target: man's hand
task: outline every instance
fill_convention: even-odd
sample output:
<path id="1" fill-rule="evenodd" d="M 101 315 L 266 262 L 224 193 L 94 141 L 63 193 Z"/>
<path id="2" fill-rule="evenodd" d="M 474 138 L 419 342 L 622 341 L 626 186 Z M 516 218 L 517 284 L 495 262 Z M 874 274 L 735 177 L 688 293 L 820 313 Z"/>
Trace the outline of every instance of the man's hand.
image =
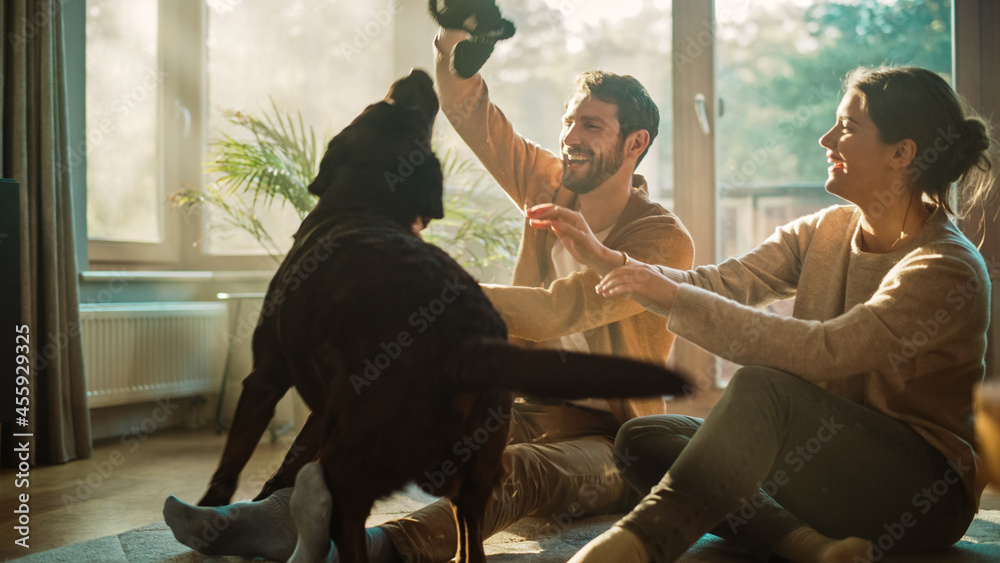
<path id="1" fill-rule="evenodd" d="M 492 53 L 495 43 L 513 36 L 516 30 L 514 24 L 509 20 L 503 18 L 494 0 L 429 0 L 429 10 L 436 22 L 444 29 L 464 30 L 470 34 L 468 39 L 457 44 L 453 53 L 452 70 L 464 78 L 470 78 L 476 74 Z"/>
<path id="2" fill-rule="evenodd" d="M 583 217 L 579 212 L 547 203 L 532 207 L 526 211 L 530 226 L 541 229 L 551 229 L 574 258 L 597 272 L 603 278 L 596 288 L 597 293 L 605 297 L 624 295 L 646 307 L 654 305 L 666 311 L 671 310 L 678 284 L 665 276 L 655 267 L 630 257 L 625 265 L 625 255 L 620 251 L 610 249 L 598 240 Z"/>
<path id="3" fill-rule="evenodd" d="M 532 227 L 540 229 L 551 229 L 574 259 L 588 266 L 602 276 L 614 268 L 624 264 L 626 258 L 622 252 L 610 249 L 598 240 L 583 217 L 581 213 L 556 205 L 547 203 L 535 206 L 527 210 L 526 214 Z"/>

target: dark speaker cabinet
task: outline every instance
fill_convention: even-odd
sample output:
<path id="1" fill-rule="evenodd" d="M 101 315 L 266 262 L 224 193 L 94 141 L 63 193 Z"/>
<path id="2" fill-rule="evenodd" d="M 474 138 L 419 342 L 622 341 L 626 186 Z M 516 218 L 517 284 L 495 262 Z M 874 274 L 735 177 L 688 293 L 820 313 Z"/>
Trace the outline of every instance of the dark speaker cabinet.
<path id="1" fill-rule="evenodd" d="M 29 328 L 23 327 L 21 315 L 22 299 L 21 272 L 21 239 L 20 216 L 21 206 L 19 184 L 10 179 L 0 179 L 0 336 L 0 357 L 2 357 L 3 375 L 0 379 L 3 383 L 4 389 L 0 396 L 3 403 L 0 407 L 0 423 L 11 423 L 14 417 L 15 397 L 14 388 L 19 365 L 17 361 L 18 351 L 28 349 L 27 346 L 19 349 L 18 345 L 27 341 L 34 345 L 34 336 L 28 332 Z M 22 337 L 19 343 L 18 336 Z"/>

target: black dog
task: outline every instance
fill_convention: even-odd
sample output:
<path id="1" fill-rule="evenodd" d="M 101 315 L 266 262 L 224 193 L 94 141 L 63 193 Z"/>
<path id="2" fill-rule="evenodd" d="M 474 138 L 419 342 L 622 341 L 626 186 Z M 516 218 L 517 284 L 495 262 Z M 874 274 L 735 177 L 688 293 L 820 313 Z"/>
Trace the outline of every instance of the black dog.
<path id="1" fill-rule="evenodd" d="M 293 483 L 296 472 L 305 463 L 319 458 L 334 502 L 330 530 L 343 562 L 366 562 L 364 524 L 373 503 L 424 474 L 455 468 L 433 493 L 453 500 L 460 530 L 459 560 L 484 562 L 480 526 L 487 498 L 501 477 L 500 457 L 507 438 L 507 425 L 490 433 L 487 443 L 461 460 L 454 460 L 454 444 L 495 426 L 495 412 L 509 412 L 513 391 L 558 398 L 619 397 L 679 394 L 686 385 L 676 374 L 648 364 L 607 357 L 519 348 L 508 343 L 505 325 L 474 279 L 440 249 L 421 240 L 413 228 L 443 216 L 441 166 L 429 148 L 438 103 L 430 77 L 419 70 L 394 83 L 385 100 L 369 107 L 329 143 L 318 176 L 308 189 L 321 197 L 295 236 L 295 243 L 271 283 L 253 342 L 254 365 L 245 382 L 222 459 L 201 505 L 228 504 L 238 478 L 283 394 L 293 385 L 313 411 L 279 473 L 268 482 L 258 499 Z"/>

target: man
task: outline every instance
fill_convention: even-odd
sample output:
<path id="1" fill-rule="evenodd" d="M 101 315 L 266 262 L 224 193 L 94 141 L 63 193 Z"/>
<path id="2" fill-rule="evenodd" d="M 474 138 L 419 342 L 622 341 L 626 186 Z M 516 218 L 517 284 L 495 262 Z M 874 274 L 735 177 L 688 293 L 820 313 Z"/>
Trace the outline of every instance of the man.
<path id="1" fill-rule="evenodd" d="M 511 286 L 485 286 L 487 294 L 506 322 L 511 339 L 525 345 L 622 356 L 664 365 L 673 341 L 661 318 L 624 299 L 604 299 L 593 290 L 603 274 L 626 262 L 628 255 L 689 270 L 693 261 L 693 243 L 676 216 L 648 200 L 645 180 L 632 174 L 658 132 L 659 112 L 643 87 L 634 78 L 595 71 L 580 74 L 564 115 L 558 156 L 519 136 L 501 112 L 490 103 L 487 87 L 480 74 L 464 80 L 449 68 L 453 47 L 468 36 L 462 31 L 442 30 L 436 40 L 436 79 L 442 111 L 477 157 L 519 208 L 529 209 Z M 510 443 L 504 454 L 505 479 L 488 508 L 483 527 L 486 538 L 525 516 L 547 517 L 559 526 L 586 515 L 627 510 L 637 498 L 626 498 L 628 489 L 617 472 L 629 459 L 615 459 L 612 447 L 619 425 L 632 418 L 666 411 L 662 398 L 581 401 L 574 404 L 538 404 L 529 400 L 514 405 Z M 443 499 L 405 518 L 381 526 L 404 561 L 444 561 L 454 555 L 455 527 L 449 502 Z M 589 264 L 578 263 L 545 221 L 555 212 L 545 203 L 553 203 L 576 211 L 565 219 L 576 228 L 590 230 L 603 244 L 602 258 Z"/>
<path id="2" fill-rule="evenodd" d="M 601 276 L 634 256 L 642 261 L 685 270 L 692 266 L 693 247 L 689 234 L 674 215 L 648 200 L 645 180 L 632 174 L 658 132 L 658 109 L 635 78 L 594 71 L 579 75 L 576 91 L 568 103 L 560 140 L 561 155 L 556 155 L 520 137 L 499 110 L 490 103 L 486 86 L 480 74 L 464 80 L 450 70 L 453 46 L 468 36 L 462 31 L 442 30 L 437 37 L 437 80 L 442 110 L 488 171 L 519 207 L 526 210 L 526 222 L 511 286 L 486 286 L 487 294 L 504 319 L 512 339 L 526 345 L 623 356 L 663 365 L 674 340 L 662 319 L 627 298 L 605 299 L 594 291 Z M 511 414 L 511 437 L 503 458 L 505 479 L 491 499 L 483 526 L 486 538 L 525 516 L 544 516 L 563 526 L 585 515 L 627 511 L 636 500 L 618 474 L 628 459 L 615 459 L 612 445 L 619 426 L 633 417 L 666 412 L 663 399 L 655 397 L 626 400 L 591 400 L 557 404 L 517 403 Z M 174 505 L 164 510 L 167 522 L 184 544 L 189 531 L 201 532 L 200 523 L 237 508 L 240 517 L 210 547 L 212 552 L 287 558 L 296 542 L 288 522 L 287 489 L 263 501 L 215 509 Z M 404 518 L 369 530 L 371 561 L 447 561 L 455 554 L 456 530 L 450 502 L 444 498 Z M 317 466 L 305 467 L 292 502 L 300 538 L 296 560 L 327 559 L 330 549 L 326 537 L 328 514 L 316 509 L 317 499 L 329 499 Z M 599 257 L 586 265 L 576 261 L 547 221 L 557 212 L 571 228 L 589 231 L 601 243 Z M 266 533 L 260 531 L 257 519 L 273 521 Z"/>

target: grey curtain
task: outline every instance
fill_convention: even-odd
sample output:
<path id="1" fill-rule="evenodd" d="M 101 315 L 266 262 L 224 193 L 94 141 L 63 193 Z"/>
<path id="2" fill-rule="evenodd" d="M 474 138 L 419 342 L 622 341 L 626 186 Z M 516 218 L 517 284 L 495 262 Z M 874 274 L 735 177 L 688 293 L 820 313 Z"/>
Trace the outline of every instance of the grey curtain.
<path id="1" fill-rule="evenodd" d="M 21 219 L 22 319 L 30 327 L 32 356 L 31 422 L 28 428 L 3 429 L 5 436 L 13 432 L 33 432 L 32 463 L 59 463 L 91 455 L 92 446 L 79 327 L 78 271 L 75 255 L 70 173 L 70 144 L 67 132 L 67 105 L 63 10 L 66 0 L 4 0 L 0 15 L 2 71 L 0 75 L 0 131 L 0 175 L 20 182 L 22 203 Z M 0 327 L 4 335 L 10 327 Z"/>

